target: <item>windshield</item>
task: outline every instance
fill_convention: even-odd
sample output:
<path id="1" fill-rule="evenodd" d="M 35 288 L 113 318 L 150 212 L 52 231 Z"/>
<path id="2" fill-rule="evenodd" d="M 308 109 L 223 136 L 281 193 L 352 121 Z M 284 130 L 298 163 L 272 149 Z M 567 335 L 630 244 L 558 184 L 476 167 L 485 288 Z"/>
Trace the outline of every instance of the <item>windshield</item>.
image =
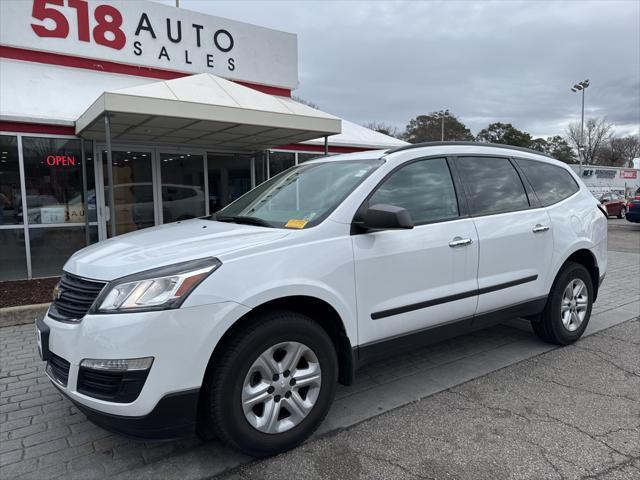
<path id="1" fill-rule="evenodd" d="M 306 163 L 290 168 L 260 185 L 212 216 L 214 220 L 253 224 L 281 228 L 308 228 L 318 224 L 325 218 L 370 174 L 382 164 L 382 159 L 364 160 L 336 161 L 317 163 Z"/>

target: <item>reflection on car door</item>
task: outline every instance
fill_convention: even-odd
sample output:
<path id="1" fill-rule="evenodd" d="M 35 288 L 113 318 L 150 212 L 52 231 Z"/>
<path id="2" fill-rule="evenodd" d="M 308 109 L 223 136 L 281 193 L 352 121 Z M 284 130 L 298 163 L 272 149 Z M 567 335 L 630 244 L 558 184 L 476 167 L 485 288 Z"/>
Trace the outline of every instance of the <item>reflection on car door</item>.
<path id="1" fill-rule="evenodd" d="M 357 234 L 352 237 L 354 252 L 359 333 L 359 344 L 363 345 L 459 319 L 472 317 L 476 308 L 478 249 L 477 237 L 472 219 L 460 217 L 454 186 L 446 158 L 419 160 L 401 167 L 384 180 L 364 205 L 389 204 L 408 209 L 415 224 L 414 229 L 379 231 Z"/>
<path id="2" fill-rule="evenodd" d="M 456 165 L 466 190 L 479 239 L 480 255 L 478 269 L 478 283 L 479 293 L 477 315 L 547 296 L 547 277 L 553 251 L 553 236 L 550 219 L 545 209 L 536 207 L 532 192 L 528 192 L 517 170 L 508 158 L 486 157 L 461 157 L 456 159 Z"/>

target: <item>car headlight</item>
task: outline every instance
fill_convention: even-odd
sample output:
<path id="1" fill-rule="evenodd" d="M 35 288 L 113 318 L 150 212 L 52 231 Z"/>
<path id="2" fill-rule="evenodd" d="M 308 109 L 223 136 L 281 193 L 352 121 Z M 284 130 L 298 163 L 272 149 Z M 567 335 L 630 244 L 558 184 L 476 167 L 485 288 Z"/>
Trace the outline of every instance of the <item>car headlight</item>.
<path id="1" fill-rule="evenodd" d="M 178 308 L 192 291 L 200 283 L 210 274 L 221 266 L 221 262 L 214 257 L 171 265 L 139 273 L 110 282 L 96 302 L 96 313 L 112 313 L 117 312 L 159 310 Z"/>

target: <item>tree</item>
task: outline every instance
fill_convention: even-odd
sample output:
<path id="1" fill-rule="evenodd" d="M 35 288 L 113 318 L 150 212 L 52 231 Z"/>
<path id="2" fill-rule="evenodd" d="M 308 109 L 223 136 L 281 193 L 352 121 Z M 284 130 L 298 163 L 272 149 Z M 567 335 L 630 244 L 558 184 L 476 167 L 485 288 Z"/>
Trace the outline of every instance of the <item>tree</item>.
<path id="1" fill-rule="evenodd" d="M 411 143 L 415 143 L 446 140 L 447 141 L 473 141 L 474 138 L 469 129 L 448 110 L 434 111 L 428 115 L 420 115 L 410 121 L 406 128 L 404 139 Z M 443 123 L 444 125 L 444 135 L 443 132 Z"/>
<path id="2" fill-rule="evenodd" d="M 373 121 L 363 125 L 367 128 L 386 135 L 394 137 L 399 139 L 402 138 L 402 134 L 398 128 L 392 125 L 387 124 L 382 122 Z"/>
<path id="3" fill-rule="evenodd" d="M 546 139 L 538 138 L 533 139 L 529 148 L 531 148 L 547 154 L 558 160 L 568 163 L 576 163 L 576 157 L 574 151 L 564 138 L 558 135 L 551 137 L 547 137 Z"/>
<path id="4" fill-rule="evenodd" d="M 487 127 L 479 132 L 476 138 L 477 141 L 491 143 L 503 144 L 529 148 L 532 144 L 532 138 L 529 133 L 516 129 L 512 124 L 497 122 L 491 124 Z"/>
<path id="5" fill-rule="evenodd" d="M 292 94 L 291 99 L 297 102 L 308 106 L 315 109 L 319 109 L 318 105 L 311 101 L 306 100 L 298 96 Z"/>
<path id="6" fill-rule="evenodd" d="M 640 143 L 637 136 L 630 135 L 625 137 L 617 137 L 611 136 L 607 138 L 598 152 L 596 158 L 595 164 L 600 165 L 623 167 L 632 167 L 633 159 L 640 155 Z"/>
<path id="7" fill-rule="evenodd" d="M 569 125 L 566 132 L 569 140 L 572 145 L 578 152 L 585 164 L 596 164 L 599 152 L 602 148 L 610 135 L 612 125 L 604 118 L 599 119 L 590 118 L 586 122 L 581 136 L 581 126 L 580 122 L 575 122 Z"/>

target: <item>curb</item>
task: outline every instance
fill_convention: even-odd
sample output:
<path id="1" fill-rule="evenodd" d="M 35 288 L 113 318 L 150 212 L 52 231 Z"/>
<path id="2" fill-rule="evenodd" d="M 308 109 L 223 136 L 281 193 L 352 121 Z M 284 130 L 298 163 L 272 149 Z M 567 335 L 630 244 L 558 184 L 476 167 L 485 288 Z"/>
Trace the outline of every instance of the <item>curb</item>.
<path id="1" fill-rule="evenodd" d="M 37 317 L 42 317 L 46 312 L 50 304 L 48 303 L 41 304 L 37 304 L 4 308 L 0 308 L 0 328 L 17 325 L 33 323 Z"/>

